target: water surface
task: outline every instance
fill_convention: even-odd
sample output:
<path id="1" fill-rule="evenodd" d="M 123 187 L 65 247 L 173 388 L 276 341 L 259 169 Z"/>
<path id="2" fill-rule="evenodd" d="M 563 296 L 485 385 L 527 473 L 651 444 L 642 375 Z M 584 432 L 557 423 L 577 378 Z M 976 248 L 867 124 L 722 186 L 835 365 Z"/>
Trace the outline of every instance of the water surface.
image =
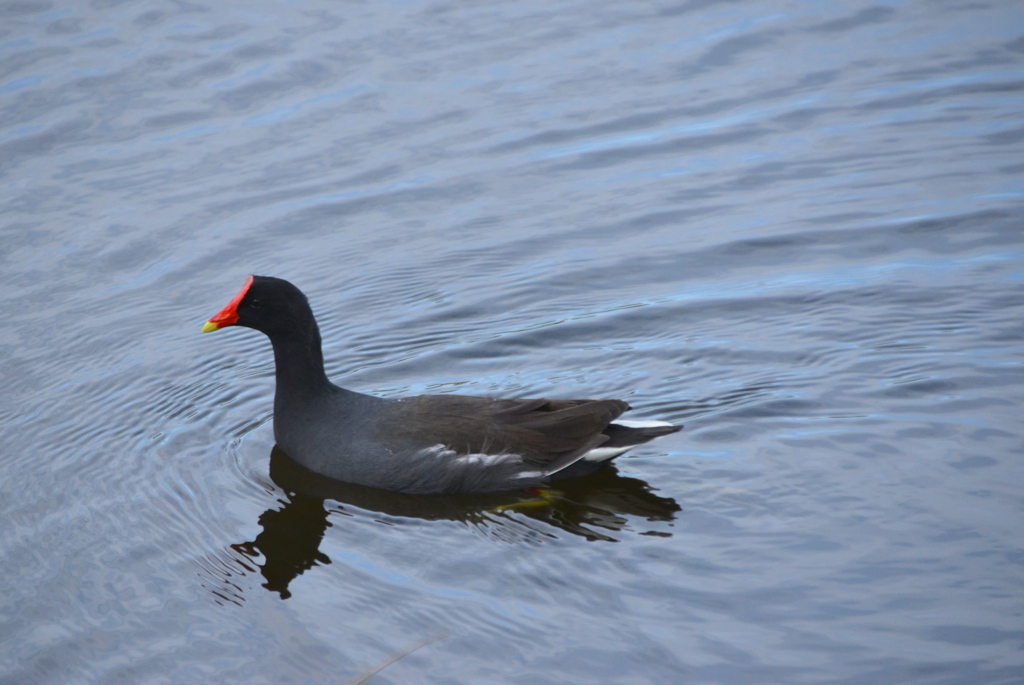
<path id="1" fill-rule="evenodd" d="M 176 3 L 8 3 L 0 8 L 0 378 L 0 681 L 7 683 L 351 682 L 412 649 L 371 678 L 373 683 L 1019 683 L 1024 661 L 1022 487 L 1024 480 L 1024 12 L 1013 3 L 562 2 Z M 246 329 L 197 334 L 252 273 L 287 277 L 308 292 L 322 328 L 329 374 L 344 387 L 384 396 L 445 392 L 501 396 L 612 397 L 630 401 L 633 417 L 685 423 L 687 430 L 641 448 L 596 477 L 560 484 L 545 502 L 524 493 L 482 498 L 403 498 L 312 478 L 272 448 L 273 359 L 266 339 Z"/>

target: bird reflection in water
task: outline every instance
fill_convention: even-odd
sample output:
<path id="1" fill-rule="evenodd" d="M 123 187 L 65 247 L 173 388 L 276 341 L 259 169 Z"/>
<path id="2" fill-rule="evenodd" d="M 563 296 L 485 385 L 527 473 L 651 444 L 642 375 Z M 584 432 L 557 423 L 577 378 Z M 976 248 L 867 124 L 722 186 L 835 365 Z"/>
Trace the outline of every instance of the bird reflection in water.
<path id="1" fill-rule="evenodd" d="M 318 549 L 329 524 L 325 499 L 337 502 L 340 510 L 352 507 L 393 517 L 462 521 L 503 539 L 514 537 L 509 530 L 525 526 L 536 535 L 539 527 L 528 524 L 536 521 L 592 541 L 617 541 L 616 534 L 627 530 L 632 516 L 651 522 L 670 522 L 681 509 L 674 499 L 655 495 L 646 481 L 620 475 L 613 465 L 586 477 L 557 482 L 548 489 L 526 493 L 506 493 L 483 495 L 408 495 L 331 480 L 310 471 L 294 462 L 275 445 L 270 458 L 270 477 L 288 495 L 282 507 L 269 509 L 258 518 L 263 531 L 253 541 L 235 544 L 230 547 L 241 556 L 234 559 L 248 576 L 258 569 L 266 581 L 262 586 L 287 600 L 291 581 L 314 566 L 331 563 L 329 557 Z M 232 598 L 216 591 L 217 596 L 235 603 L 241 599 L 240 588 L 232 581 Z M 541 527 L 541 534 L 556 538 L 557 531 Z M 668 536 L 665 531 L 640 531 L 644 534 Z"/>

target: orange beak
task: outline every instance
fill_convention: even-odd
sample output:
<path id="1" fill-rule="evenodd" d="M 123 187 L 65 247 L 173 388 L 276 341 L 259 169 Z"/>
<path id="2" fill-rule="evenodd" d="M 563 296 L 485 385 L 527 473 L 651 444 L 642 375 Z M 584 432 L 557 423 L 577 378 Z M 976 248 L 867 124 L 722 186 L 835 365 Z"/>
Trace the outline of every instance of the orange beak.
<path id="1" fill-rule="evenodd" d="M 231 300 L 227 306 L 205 323 L 202 329 L 202 333 L 212 332 L 228 326 L 234 325 L 239 319 L 237 312 L 237 308 L 247 293 L 255 277 L 250 276 L 239 293 Z"/>

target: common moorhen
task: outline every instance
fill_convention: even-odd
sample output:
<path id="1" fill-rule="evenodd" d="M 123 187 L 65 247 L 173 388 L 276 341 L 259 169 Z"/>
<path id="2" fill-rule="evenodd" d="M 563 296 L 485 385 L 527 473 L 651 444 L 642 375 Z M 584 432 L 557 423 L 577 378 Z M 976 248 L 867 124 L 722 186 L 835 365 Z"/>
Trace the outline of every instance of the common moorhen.
<path id="1" fill-rule="evenodd" d="M 662 421 L 624 421 L 617 418 L 631 407 L 623 400 L 500 399 L 454 395 L 428 395 L 400 398 L 382 398 L 346 390 L 331 383 L 325 374 L 319 329 L 306 296 L 290 282 L 272 277 L 251 276 L 231 302 L 203 326 L 203 333 L 238 324 L 260 331 L 269 337 L 275 354 L 276 380 L 273 427 L 276 442 L 290 458 L 310 470 L 333 479 L 405 493 L 479 493 L 533 488 L 555 479 L 586 475 L 633 447 L 682 428 Z"/>

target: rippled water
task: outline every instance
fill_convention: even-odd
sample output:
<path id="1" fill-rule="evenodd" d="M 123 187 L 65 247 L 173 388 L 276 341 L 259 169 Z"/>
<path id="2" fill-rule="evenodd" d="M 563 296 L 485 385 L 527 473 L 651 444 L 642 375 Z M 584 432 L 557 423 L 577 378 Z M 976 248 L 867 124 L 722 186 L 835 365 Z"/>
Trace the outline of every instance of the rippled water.
<path id="1" fill-rule="evenodd" d="M 746 2 L 58 3 L 25 1 L 0 4 L 0 352 L 0 522 L 0 681 L 7 683 L 354 682 L 382 665 L 374 683 L 1021 683 L 1024 664 L 1024 420 L 1024 9 L 1011 2 L 824 3 Z M 245 330 L 198 336 L 202 322 L 226 303 L 250 273 L 284 276 L 305 289 L 321 322 L 330 375 L 345 387 L 386 396 L 424 392 L 628 399 L 636 416 L 686 423 L 686 431 L 641 448 L 604 473 L 559 485 L 550 503 L 515 494 L 485 498 L 408 498 L 332 483 L 303 472 L 272 448 L 273 360 L 265 338 Z"/>

